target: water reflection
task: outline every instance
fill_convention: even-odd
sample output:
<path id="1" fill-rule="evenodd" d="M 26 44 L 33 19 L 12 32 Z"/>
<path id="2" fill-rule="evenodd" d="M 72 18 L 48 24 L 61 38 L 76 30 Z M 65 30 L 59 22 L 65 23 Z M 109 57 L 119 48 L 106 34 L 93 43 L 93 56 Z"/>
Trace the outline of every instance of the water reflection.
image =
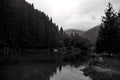
<path id="1" fill-rule="evenodd" d="M 72 67 L 72 66 L 67 65 L 63 67 L 62 67 L 61 71 L 57 70 L 56 74 L 50 77 L 50 80 L 90 80 L 90 78 L 85 76 L 84 76 L 82 71 L 80 71 L 80 68 L 82 68 L 82 66 L 77 68 L 76 67 Z"/>
<path id="2" fill-rule="evenodd" d="M 0 66 L 1 71 L 0 74 L 3 74 L 0 76 L 2 76 L 0 80 L 89 80 L 89 77 L 85 77 L 83 74 L 83 72 L 79 70 L 81 68 L 79 67 L 77 68 L 69 66 L 69 65 L 64 66 L 59 64 L 47 63 L 40 63 L 42 64 L 37 64 L 21 65 L 14 65 L 4 66 Z"/>

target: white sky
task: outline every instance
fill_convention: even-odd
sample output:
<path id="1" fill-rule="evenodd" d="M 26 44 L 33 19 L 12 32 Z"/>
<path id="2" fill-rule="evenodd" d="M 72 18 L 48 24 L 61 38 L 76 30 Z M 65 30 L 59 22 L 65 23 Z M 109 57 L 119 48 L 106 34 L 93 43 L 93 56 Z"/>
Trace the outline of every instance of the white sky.
<path id="1" fill-rule="evenodd" d="M 109 0 L 25 0 L 31 3 L 33 3 L 35 8 L 44 12 L 48 15 L 50 16 L 48 17 L 52 17 L 53 21 L 54 22 L 60 26 L 58 27 L 63 27 L 63 29 L 72 29 L 87 30 L 99 24 L 100 24 L 101 20 L 101 17 L 104 13 L 104 11 L 107 6 L 107 4 Z M 114 8 L 117 10 L 120 10 L 120 0 L 111 0 L 112 3 Z"/>

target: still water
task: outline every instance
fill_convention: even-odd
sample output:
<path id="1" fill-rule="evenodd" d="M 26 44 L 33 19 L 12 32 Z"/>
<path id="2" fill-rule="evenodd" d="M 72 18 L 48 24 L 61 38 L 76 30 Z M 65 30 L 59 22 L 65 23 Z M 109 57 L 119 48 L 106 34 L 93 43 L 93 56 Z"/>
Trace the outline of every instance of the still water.
<path id="1" fill-rule="evenodd" d="M 90 80 L 90 78 L 85 76 L 84 75 L 82 71 L 79 70 L 85 66 L 82 66 L 76 67 L 69 65 L 62 65 L 50 63 L 41 63 L 39 64 L 32 64 L 22 65 L 24 64 L 20 65 L 8 65 L 0 66 L 0 72 L 1 78 L 0 80 Z"/>

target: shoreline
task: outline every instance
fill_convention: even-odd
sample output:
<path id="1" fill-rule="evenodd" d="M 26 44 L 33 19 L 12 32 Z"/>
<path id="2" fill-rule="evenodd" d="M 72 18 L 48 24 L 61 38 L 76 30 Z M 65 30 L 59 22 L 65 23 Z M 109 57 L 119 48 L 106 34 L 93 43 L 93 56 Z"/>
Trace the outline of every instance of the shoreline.
<path id="1" fill-rule="evenodd" d="M 107 62 L 102 62 L 101 64 L 97 63 L 96 64 L 92 64 L 93 62 L 97 62 L 93 60 L 91 60 L 93 61 L 88 64 L 86 64 L 86 67 L 82 70 L 85 76 L 89 76 L 92 80 L 120 80 L 120 71 L 119 70 L 115 70 L 116 67 L 120 66 L 120 65 L 116 65 L 112 66 L 114 64 L 111 64 L 112 62 L 111 63 L 107 61 L 108 60 L 110 60 L 109 59 L 105 60 Z M 109 64 L 109 67 L 105 65 Z M 103 64 L 106 63 L 108 64 Z M 97 65 L 98 64 L 100 65 Z"/>

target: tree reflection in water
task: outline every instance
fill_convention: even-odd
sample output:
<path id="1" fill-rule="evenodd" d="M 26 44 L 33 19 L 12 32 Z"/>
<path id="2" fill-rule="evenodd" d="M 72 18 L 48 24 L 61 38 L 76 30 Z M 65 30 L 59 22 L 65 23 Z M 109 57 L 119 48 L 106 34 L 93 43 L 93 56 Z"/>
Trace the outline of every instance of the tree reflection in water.
<path id="1" fill-rule="evenodd" d="M 82 80 L 80 79 L 84 80 L 88 80 L 88 77 L 85 77 L 79 69 L 74 67 L 68 66 L 52 63 L 41 63 L 37 64 L 33 64 L 17 65 L 4 65 L 2 66 L 1 64 L 0 69 L 0 78 L 1 76 L 0 80 Z"/>
<path id="2" fill-rule="evenodd" d="M 56 73 L 58 66 L 58 64 L 45 63 L 41 63 L 39 64 L 35 64 L 21 65 L 8 65 L 0 66 L 0 76 L 1 74 L 0 78 L 1 76 L 0 80 L 49 80 L 50 78 L 49 77 Z"/>

